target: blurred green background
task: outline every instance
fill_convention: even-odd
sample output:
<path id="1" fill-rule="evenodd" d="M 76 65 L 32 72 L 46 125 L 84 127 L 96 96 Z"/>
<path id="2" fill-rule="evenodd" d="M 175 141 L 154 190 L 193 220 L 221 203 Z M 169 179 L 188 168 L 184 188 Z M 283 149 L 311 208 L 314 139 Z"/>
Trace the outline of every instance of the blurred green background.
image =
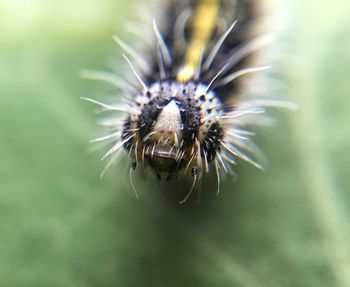
<path id="1" fill-rule="evenodd" d="M 84 68 L 106 69 L 111 61 L 122 63 L 121 72 L 126 65 L 120 58 L 121 53 L 112 40 L 112 34 L 121 33 L 122 25 L 134 15 L 138 1 L 104 0 L 0 0 L 0 286 L 76 286 L 262 286 L 266 287 L 295 286 L 350 286 L 349 206 L 350 170 L 350 98 L 349 93 L 350 61 L 350 5 L 348 1 L 284 0 L 281 4 L 283 23 L 280 38 L 285 51 L 279 65 L 283 82 L 281 93 L 299 104 L 299 111 L 278 113 L 280 121 L 276 128 L 261 130 L 257 141 L 269 159 L 268 171 L 263 173 L 243 163 L 239 166 L 239 179 L 237 183 L 226 181 L 219 196 L 215 196 L 215 183 L 210 183 L 199 204 L 178 205 L 179 193 L 176 186 L 170 188 L 165 184 L 136 180 L 141 200 L 135 200 L 122 163 L 112 168 L 103 181 L 98 178 L 103 166 L 97 153 L 88 153 L 88 140 L 96 134 L 94 108 L 78 98 L 82 96 L 97 97 L 112 91 L 106 84 L 79 79 L 79 71 Z"/>

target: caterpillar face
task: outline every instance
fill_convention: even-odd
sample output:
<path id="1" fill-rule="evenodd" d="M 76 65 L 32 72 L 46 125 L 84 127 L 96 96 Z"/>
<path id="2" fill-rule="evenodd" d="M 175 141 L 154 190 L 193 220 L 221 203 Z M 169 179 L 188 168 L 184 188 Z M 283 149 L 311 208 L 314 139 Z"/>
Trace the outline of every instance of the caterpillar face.
<path id="1" fill-rule="evenodd" d="M 218 97 L 212 92 L 206 92 L 206 86 L 195 82 L 182 83 L 175 81 L 161 81 L 154 84 L 146 91 L 135 98 L 136 105 L 139 112 L 130 113 L 123 131 L 123 138 L 126 139 L 132 136 L 131 140 L 125 143 L 125 148 L 129 150 L 135 167 L 140 163 L 153 169 L 159 179 L 164 174 L 168 180 L 175 173 L 185 168 L 194 172 L 198 171 L 197 165 L 202 162 L 208 164 L 215 158 L 215 154 L 221 149 L 220 143 L 224 134 L 220 117 L 223 113 L 223 107 Z"/>

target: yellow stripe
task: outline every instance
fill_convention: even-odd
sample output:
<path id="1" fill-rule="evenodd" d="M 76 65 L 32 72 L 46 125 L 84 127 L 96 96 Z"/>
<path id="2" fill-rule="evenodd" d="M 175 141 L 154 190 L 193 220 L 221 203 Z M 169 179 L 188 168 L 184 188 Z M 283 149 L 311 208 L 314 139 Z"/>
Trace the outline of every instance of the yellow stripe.
<path id="1" fill-rule="evenodd" d="M 200 59 L 203 49 L 211 37 L 217 21 L 219 12 L 220 4 L 220 0 L 198 0 L 198 5 L 194 13 L 194 17 L 193 21 L 191 25 L 191 39 L 186 51 L 185 57 L 185 61 L 183 65 L 180 69 L 177 75 L 177 80 L 182 82 L 186 82 L 192 79 L 199 64 Z"/>

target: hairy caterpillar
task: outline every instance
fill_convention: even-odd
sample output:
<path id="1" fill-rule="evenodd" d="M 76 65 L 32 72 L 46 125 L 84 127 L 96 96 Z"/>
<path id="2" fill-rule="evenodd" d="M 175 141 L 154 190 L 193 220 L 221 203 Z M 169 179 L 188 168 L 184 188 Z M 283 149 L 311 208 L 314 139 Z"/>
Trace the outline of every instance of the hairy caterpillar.
<path id="1" fill-rule="evenodd" d="M 155 18 L 149 26 L 153 26 L 153 42 L 151 50 L 140 53 L 117 37 L 114 38 L 125 53 L 124 57 L 132 70 L 135 82 L 130 78 L 123 80 L 115 75 L 102 72 L 87 72 L 86 76 L 111 82 L 123 91 L 125 102 L 109 104 L 87 98 L 82 98 L 101 106 L 104 111 L 114 112 L 117 114 L 102 123 L 110 128 L 108 134 L 92 141 L 108 141 L 112 146 L 102 158 L 109 158 L 106 170 L 125 150 L 131 159 L 130 180 L 133 171 L 139 167 L 144 171 L 152 170 L 158 179 L 170 179 L 173 175 L 190 174 L 194 181 L 183 203 L 197 187 L 200 179 L 207 173 L 214 172 L 217 178 L 219 191 L 221 173 L 231 173 L 238 157 L 259 168 L 263 168 L 254 157 L 255 149 L 250 137 L 255 134 L 247 128 L 252 124 L 260 124 L 267 106 L 285 107 L 289 104 L 277 99 L 247 95 L 242 92 L 241 76 L 266 70 L 269 66 L 257 66 L 251 63 L 253 55 L 266 44 L 267 37 L 259 33 L 259 1 L 255 0 L 174 0 L 166 2 L 160 28 Z"/>

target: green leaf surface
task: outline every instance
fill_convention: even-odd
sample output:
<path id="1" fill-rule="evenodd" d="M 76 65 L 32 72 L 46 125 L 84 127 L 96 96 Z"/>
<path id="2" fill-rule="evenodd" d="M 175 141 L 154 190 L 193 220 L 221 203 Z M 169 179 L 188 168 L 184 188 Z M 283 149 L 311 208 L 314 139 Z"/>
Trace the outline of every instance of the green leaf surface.
<path id="1" fill-rule="evenodd" d="M 280 5 L 285 14 L 280 41 L 285 51 L 278 69 L 282 71 L 283 87 L 280 92 L 298 104 L 298 112 L 278 113 L 279 123 L 275 129 L 259 129 L 257 140 L 269 159 L 268 170 L 263 173 L 242 162 L 238 168 L 238 182 L 226 179 L 217 197 L 215 180 L 207 179 L 200 203 L 177 204 L 186 188 L 176 181 L 170 184 L 135 177 L 135 184 L 141 199 L 136 200 L 129 183 L 126 161 L 116 164 L 101 181 L 99 175 L 103 167 L 98 153 L 89 153 L 88 140 L 96 134 L 95 119 L 91 105 L 80 100 L 81 96 L 97 97 L 112 92 L 109 86 L 79 78 L 79 71 L 85 68 L 105 69 L 112 63 L 121 63 L 121 52 L 112 41 L 112 35 L 120 30 L 127 18 L 134 16 L 138 3 L 107 0 L 0 1 L 0 157 L 0 286 L 12 287 L 65 286 L 234 286 L 265 287 L 296 286 L 309 287 L 350 286 L 349 206 L 350 136 L 349 122 L 350 28 L 348 13 L 350 5 L 344 0 L 331 3 L 323 1 L 282 1 Z"/>

